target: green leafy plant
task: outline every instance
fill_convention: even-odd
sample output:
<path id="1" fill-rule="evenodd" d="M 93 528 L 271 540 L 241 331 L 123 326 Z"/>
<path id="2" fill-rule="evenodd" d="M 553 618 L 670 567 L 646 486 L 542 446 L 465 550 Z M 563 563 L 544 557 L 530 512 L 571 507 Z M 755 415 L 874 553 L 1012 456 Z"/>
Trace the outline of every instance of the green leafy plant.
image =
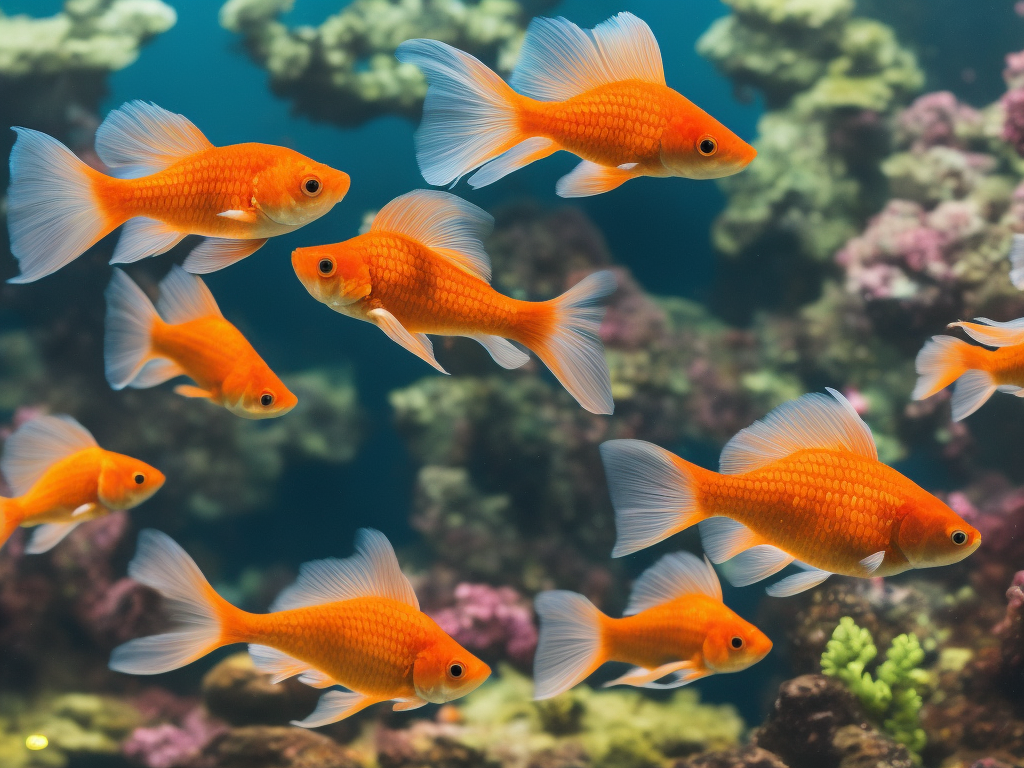
<path id="1" fill-rule="evenodd" d="M 915 634 L 903 634 L 895 638 L 886 653 L 886 660 L 878 665 L 873 676 L 865 667 L 877 656 L 877 650 L 870 632 L 858 626 L 851 617 L 843 617 L 833 633 L 821 658 L 822 673 L 838 678 L 855 695 L 868 713 L 879 721 L 885 730 L 897 741 L 903 744 L 916 756 L 926 744 L 926 734 L 920 726 L 919 712 L 922 706 L 921 697 L 915 687 L 927 683 L 928 675 L 920 666 L 925 655 Z"/>

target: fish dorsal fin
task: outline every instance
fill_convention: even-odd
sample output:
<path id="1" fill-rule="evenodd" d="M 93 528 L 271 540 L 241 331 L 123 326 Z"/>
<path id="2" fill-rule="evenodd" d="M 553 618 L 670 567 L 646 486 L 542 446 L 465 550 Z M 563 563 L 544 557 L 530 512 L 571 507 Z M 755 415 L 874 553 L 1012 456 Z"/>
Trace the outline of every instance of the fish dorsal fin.
<path id="1" fill-rule="evenodd" d="M 622 12 L 599 24 L 592 30 L 584 30 L 564 18 L 536 18 L 530 23 L 510 84 L 518 92 L 531 98 L 547 101 L 564 101 L 601 85 L 628 80 L 639 80 L 661 85 L 665 84 L 662 60 L 658 43 L 648 25 L 631 13 Z"/>
<path id="2" fill-rule="evenodd" d="M 761 420 L 736 434 L 724 447 L 720 460 L 720 472 L 727 474 L 739 474 L 752 471 L 799 451 L 813 448 L 848 451 L 877 461 L 877 451 L 870 429 L 843 395 L 834 389 L 828 388 L 831 397 L 818 393 L 811 393 L 777 407 Z"/>
<path id="3" fill-rule="evenodd" d="M 1000 322 L 985 318 L 975 318 L 975 323 L 962 321 L 949 324 L 948 328 L 960 327 L 976 341 L 987 346 L 997 347 L 1014 346 L 1024 343 L 1024 317 L 1006 322 Z"/>
<path id="4" fill-rule="evenodd" d="M 284 590 L 271 607 L 273 611 L 285 610 L 367 597 L 387 598 L 401 602 L 418 609 L 419 603 L 411 584 L 401 570 L 393 549 L 385 536 L 374 529 L 361 529 L 356 533 L 355 555 L 346 559 L 326 559 L 302 564 L 297 582 Z"/>
<path id="5" fill-rule="evenodd" d="M 123 178 L 135 178 L 156 173 L 188 156 L 208 149 L 213 146 L 196 126 L 183 116 L 170 112 L 150 103 L 136 100 L 127 103 L 109 114 L 96 132 L 95 149 L 101 160 Z"/>
<path id="6" fill-rule="evenodd" d="M 702 560 L 688 552 L 679 552 L 665 556 L 641 575 L 634 586 L 624 615 L 632 615 L 689 594 L 702 594 L 719 601 L 723 600 L 720 582 L 712 565 L 706 558 Z"/>
<path id="7" fill-rule="evenodd" d="M 16 495 L 23 495 L 56 462 L 79 451 L 98 446 L 90 432 L 69 415 L 44 415 L 35 418 L 21 426 L 4 443 L 0 471 Z"/>
<path id="8" fill-rule="evenodd" d="M 174 265 L 158 286 L 160 294 L 156 307 L 164 321 L 171 324 L 179 324 L 198 319 L 212 316 L 223 317 L 215 299 L 209 289 L 201 279 L 178 266 Z"/>
<path id="9" fill-rule="evenodd" d="M 381 209 L 373 220 L 370 231 L 389 232 L 405 235 L 429 247 L 450 262 L 467 272 L 489 283 L 491 276 L 491 264 L 482 242 L 493 229 L 493 218 L 480 208 L 453 195 L 435 190 L 417 190 L 394 199 Z"/>

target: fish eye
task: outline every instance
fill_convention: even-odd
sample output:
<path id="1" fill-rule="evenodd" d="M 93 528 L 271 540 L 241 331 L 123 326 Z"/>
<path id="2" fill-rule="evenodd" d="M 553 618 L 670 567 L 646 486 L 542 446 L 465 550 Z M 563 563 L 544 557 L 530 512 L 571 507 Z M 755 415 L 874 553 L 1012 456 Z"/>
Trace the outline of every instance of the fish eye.
<path id="1" fill-rule="evenodd" d="M 966 543 L 968 539 L 968 535 L 964 531 L 956 530 L 951 535 L 951 540 L 954 545 L 960 546 Z"/>
<path id="2" fill-rule="evenodd" d="M 738 636 L 731 637 L 730 643 L 732 648 L 738 650 L 742 648 L 744 644 L 744 639 Z"/>
<path id="3" fill-rule="evenodd" d="M 454 679 L 459 679 L 464 676 L 465 671 L 464 666 L 458 662 L 453 662 L 448 667 L 447 671 L 449 676 Z"/>
<path id="4" fill-rule="evenodd" d="M 145 482 L 145 478 L 144 474 L 140 473 L 136 473 L 133 478 L 135 483 L 139 485 L 143 484 Z"/>
<path id="5" fill-rule="evenodd" d="M 260 400 L 260 404 L 264 407 L 269 407 L 273 404 L 274 400 L 274 394 L 267 392 L 262 394 Z"/>
<path id="6" fill-rule="evenodd" d="M 713 137 L 705 136 L 700 141 L 697 147 L 699 153 L 704 156 L 712 156 L 717 150 L 718 146 L 717 142 Z"/>
<path id="7" fill-rule="evenodd" d="M 326 257 L 319 260 L 318 266 L 318 270 L 321 276 L 328 277 L 332 275 L 335 268 L 335 264 L 333 259 L 327 258 Z"/>
<path id="8" fill-rule="evenodd" d="M 322 183 L 317 177 L 311 176 L 303 180 L 302 187 L 303 192 L 309 197 L 316 197 L 322 190 Z"/>

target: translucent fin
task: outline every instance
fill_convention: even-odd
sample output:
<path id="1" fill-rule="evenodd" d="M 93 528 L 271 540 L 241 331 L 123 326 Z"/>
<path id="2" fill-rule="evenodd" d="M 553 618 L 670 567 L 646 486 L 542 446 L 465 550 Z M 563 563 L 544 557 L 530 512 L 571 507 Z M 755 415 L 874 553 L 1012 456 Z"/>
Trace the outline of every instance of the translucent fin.
<path id="1" fill-rule="evenodd" d="M 964 351 L 970 346 L 965 342 L 951 336 L 939 335 L 928 340 L 918 354 L 914 364 L 919 377 L 911 396 L 915 400 L 922 400 L 935 394 L 951 384 L 967 370 L 964 360 Z"/>
<path id="2" fill-rule="evenodd" d="M 313 728 L 340 721 L 382 700 L 354 692 L 331 691 L 321 696 L 313 713 L 302 721 L 292 720 L 291 724 L 298 727 Z"/>
<path id="3" fill-rule="evenodd" d="M 510 83 L 516 91 L 532 98 L 547 101 L 563 101 L 604 84 L 633 79 L 664 85 L 665 81 L 659 46 L 649 27 L 641 20 L 629 13 L 621 13 L 596 26 L 590 34 L 564 18 L 534 18 L 529 25 Z"/>
<path id="4" fill-rule="evenodd" d="M 817 393 L 808 394 L 779 406 L 762 419 L 738 433 L 725 446 L 720 459 L 720 472 L 727 474 L 740 474 L 752 471 L 799 451 L 811 448 L 848 451 L 877 461 L 877 451 L 870 429 L 842 394 L 829 388 L 830 397 Z"/>
<path id="5" fill-rule="evenodd" d="M 209 289 L 201 279 L 174 265 L 159 285 L 160 295 L 156 307 L 159 314 L 167 323 L 178 324 L 211 316 L 223 317 L 215 299 Z"/>
<path id="6" fill-rule="evenodd" d="M 1024 343 L 1024 318 L 1006 322 L 999 322 L 984 318 L 976 318 L 976 322 L 957 322 L 949 324 L 950 328 L 961 327 L 967 334 L 980 343 L 987 346 L 996 347 L 1014 346 Z"/>
<path id="7" fill-rule="evenodd" d="M 212 396 L 210 392 L 194 385 L 181 384 L 174 387 L 174 392 L 180 396 L 188 398 L 201 399 L 211 399 Z"/>
<path id="8" fill-rule="evenodd" d="M 833 574 L 830 572 L 814 568 L 798 563 L 801 567 L 805 568 L 804 572 L 789 576 L 767 587 L 766 592 L 770 597 L 788 597 L 810 589 L 822 583 Z"/>
<path id="9" fill-rule="evenodd" d="M 157 674 L 182 667 L 206 655 L 220 645 L 221 629 L 217 602 L 227 606 L 214 592 L 194 562 L 180 546 L 164 533 L 149 529 L 140 532 L 136 555 L 128 566 L 128 576 L 162 594 L 173 627 L 171 632 L 130 641 L 114 649 L 109 665 L 112 670 L 130 674 Z"/>
<path id="10" fill-rule="evenodd" d="M 437 40 L 417 39 L 405 41 L 398 46 L 395 54 L 399 61 L 416 65 L 421 69 L 429 84 L 423 107 L 423 119 L 415 136 L 417 161 L 424 179 L 433 186 L 445 186 L 457 181 L 466 174 L 528 138 L 520 135 L 516 105 L 517 96 L 502 79 L 475 58 Z"/>
<path id="11" fill-rule="evenodd" d="M 694 524 L 702 514 L 697 505 L 693 487 L 694 479 L 682 461 L 669 452 L 650 443 L 637 440 L 612 440 L 601 444 L 600 450 L 616 518 L 617 540 L 611 556 L 620 557 L 650 546 Z"/>
<path id="12" fill-rule="evenodd" d="M 435 359 L 431 341 L 425 334 L 409 332 L 394 315 L 382 308 L 378 308 L 367 313 L 374 323 L 391 339 L 407 350 L 428 363 L 441 373 L 448 374 Z"/>
<path id="13" fill-rule="evenodd" d="M 114 269 L 105 294 L 107 307 L 105 320 L 104 353 L 105 375 L 112 389 L 119 390 L 130 384 L 140 374 L 150 357 L 152 328 L 158 317 L 156 310 L 149 298 L 121 269 Z"/>
<path id="14" fill-rule="evenodd" d="M 303 675 L 318 675 L 322 674 L 305 663 L 277 649 L 263 645 L 255 644 L 249 644 L 248 651 L 257 670 L 271 676 L 270 683 L 276 684 L 294 676 Z"/>
<path id="15" fill-rule="evenodd" d="M 76 522 L 44 524 L 35 527 L 25 550 L 26 554 L 39 554 L 47 552 L 58 544 L 85 520 L 75 521 Z"/>
<path id="16" fill-rule="evenodd" d="M 489 282 L 491 277 L 491 264 L 482 242 L 493 230 L 493 217 L 480 208 L 448 193 L 434 190 L 416 190 L 394 199 L 378 212 L 369 231 L 388 232 L 402 234 L 427 246 L 454 265 L 475 276 Z"/>
<path id="17" fill-rule="evenodd" d="M 258 250 L 267 242 L 267 238 L 259 239 L 231 239 L 207 237 L 196 248 L 191 251 L 182 264 L 185 271 L 195 274 L 208 274 L 230 266 L 247 257 Z"/>
<path id="18" fill-rule="evenodd" d="M 480 343 L 488 352 L 494 361 L 502 367 L 509 370 L 518 368 L 526 364 L 530 359 L 529 355 L 521 351 L 508 341 L 500 337 L 480 334 L 467 337 Z"/>
<path id="19" fill-rule="evenodd" d="M 540 358 L 570 394 L 587 410 L 596 414 L 611 414 L 614 409 L 609 372 L 599 334 L 600 323 L 605 309 L 596 305 L 602 299 L 615 291 L 617 283 L 614 273 L 608 271 L 594 272 L 562 295 L 538 306 L 552 313 L 538 318 L 537 328 L 523 328 L 528 338 L 523 340 Z"/>
<path id="20" fill-rule="evenodd" d="M 509 174 L 536 161 L 549 156 L 561 148 L 552 140 L 544 137 L 533 137 L 521 142 L 514 147 L 483 166 L 467 180 L 469 185 L 475 189 L 481 188 L 497 181 Z"/>
<path id="21" fill-rule="evenodd" d="M 706 558 L 702 560 L 688 552 L 679 552 L 663 556 L 657 563 L 646 570 L 635 582 L 624 615 L 632 615 L 690 594 L 702 594 L 719 601 L 723 600 L 720 582 L 711 564 Z"/>
<path id="22" fill-rule="evenodd" d="M 339 684 L 335 680 L 324 673 L 316 670 L 312 669 L 302 674 L 297 678 L 299 682 L 310 687 L 320 689 L 327 688 Z"/>
<path id="23" fill-rule="evenodd" d="M 418 609 L 419 603 L 411 584 L 402 572 L 393 549 L 385 536 L 377 530 L 364 528 L 357 531 L 355 543 L 356 554 L 346 559 L 328 559 L 310 562 L 301 566 L 298 580 L 280 594 L 271 607 L 272 612 L 349 600 L 361 597 L 378 597 L 394 600 Z"/>
<path id="24" fill-rule="evenodd" d="M 738 587 L 743 587 L 760 581 L 780 571 L 793 562 L 795 558 L 778 548 L 765 544 L 760 544 L 740 553 L 726 563 L 722 569 L 731 585 Z"/>
<path id="25" fill-rule="evenodd" d="M 19 284 L 31 282 L 55 272 L 78 257 L 121 222 L 108 220 L 101 210 L 91 178 L 95 173 L 60 142 L 44 133 L 15 126 L 17 138 L 10 155 L 10 184 L 7 191 L 7 219 L 11 251 L 18 260 L 21 273 L 7 282 Z"/>
<path id="26" fill-rule="evenodd" d="M 653 684 L 658 680 L 681 671 L 688 672 L 695 668 L 694 662 L 690 660 L 686 660 L 668 663 L 653 669 L 649 669 L 642 667 L 634 667 L 619 677 L 605 683 L 601 686 L 606 688 L 618 685 L 627 685 L 637 687 L 654 687 Z"/>
<path id="27" fill-rule="evenodd" d="M 1020 234 L 1013 234 L 1009 256 L 1011 267 L 1009 276 L 1013 285 L 1020 290 L 1024 290 L 1024 235 Z"/>
<path id="28" fill-rule="evenodd" d="M 130 178 L 153 174 L 193 154 L 207 150 L 213 146 L 197 128 L 182 115 L 169 112 L 153 104 L 140 101 L 132 101 L 109 113 L 96 132 L 95 147 L 97 154 L 106 165 L 119 171 L 119 177 Z"/>
<path id="29" fill-rule="evenodd" d="M 420 708 L 428 704 L 426 700 L 418 698 L 411 699 L 397 700 L 393 707 L 393 711 L 408 711 Z"/>
<path id="30" fill-rule="evenodd" d="M 632 163 L 617 167 L 600 165 L 584 159 L 568 174 L 560 178 L 556 184 L 556 194 L 564 198 L 575 198 L 591 196 L 604 193 L 614 189 L 629 180 L 643 174 L 636 171 L 637 163 Z"/>
<path id="31" fill-rule="evenodd" d="M 161 254 L 169 250 L 179 243 L 187 234 L 175 230 L 163 222 L 145 217 L 135 217 L 128 220 L 121 233 L 110 262 L 112 264 L 133 263 L 144 258 Z"/>
<path id="32" fill-rule="evenodd" d="M 534 661 L 533 672 L 535 687 L 534 700 L 552 698 L 571 688 L 586 678 L 604 662 L 601 631 L 602 613 L 583 596 L 573 592 L 558 590 L 542 592 L 535 598 L 534 607 L 540 621 L 539 639 Z"/>
<path id="33" fill-rule="evenodd" d="M 714 517 L 701 521 L 698 525 L 704 551 L 713 563 L 721 563 L 734 557 L 745 550 L 762 542 L 760 537 L 741 523 L 725 517 Z"/>
<path id="34" fill-rule="evenodd" d="M 69 415 L 42 415 L 32 419 L 18 428 L 4 443 L 0 471 L 16 495 L 22 495 L 28 492 L 38 479 L 55 463 L 73 454 L 98 445 L 91 433 Z"/>
<path id="35" fill-rule="evenodd" d="M 171 360 L 162 358 L 150 359 L 140 370 L 138 374 L 127 385 L 133 388 L 147 388 L 159 385 L 169 380 L 187 374 L 182 367 Z"/>
<path id="36" fill-rule="evenodd" d="M 882 550 L 862 559 L 860 562 L 861 567 L 865 570 L 865 575 L 872 575 L 882 565 L 886 552 Z"/>
<path id="37" fill-rule="evenodd" d="M 952 421 L 959 421 L 971 415 L 983 405 L 998 388 L 988 372 L 977 370 L 969 370 L 958 379 L 955 386 L 952 399 Z"/>

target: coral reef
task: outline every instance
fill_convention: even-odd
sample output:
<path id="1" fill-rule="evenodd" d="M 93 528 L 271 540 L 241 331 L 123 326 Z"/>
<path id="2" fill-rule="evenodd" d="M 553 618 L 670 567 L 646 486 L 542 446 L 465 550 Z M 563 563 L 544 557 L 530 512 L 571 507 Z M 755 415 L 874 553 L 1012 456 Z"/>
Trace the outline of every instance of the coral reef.
<path id="1" fill-rule="evenodd" d="M 507 659 L 526 669 L 532 662 L 538 639 L 530 603 L 513 589 L 506 586 L 496 588 L 486 584 L 461 583 L 456 586 L 453 594 L 454 604 L 433 613 L 432 618 L 461 645 L 487 661 L 497 658 Z"/>

